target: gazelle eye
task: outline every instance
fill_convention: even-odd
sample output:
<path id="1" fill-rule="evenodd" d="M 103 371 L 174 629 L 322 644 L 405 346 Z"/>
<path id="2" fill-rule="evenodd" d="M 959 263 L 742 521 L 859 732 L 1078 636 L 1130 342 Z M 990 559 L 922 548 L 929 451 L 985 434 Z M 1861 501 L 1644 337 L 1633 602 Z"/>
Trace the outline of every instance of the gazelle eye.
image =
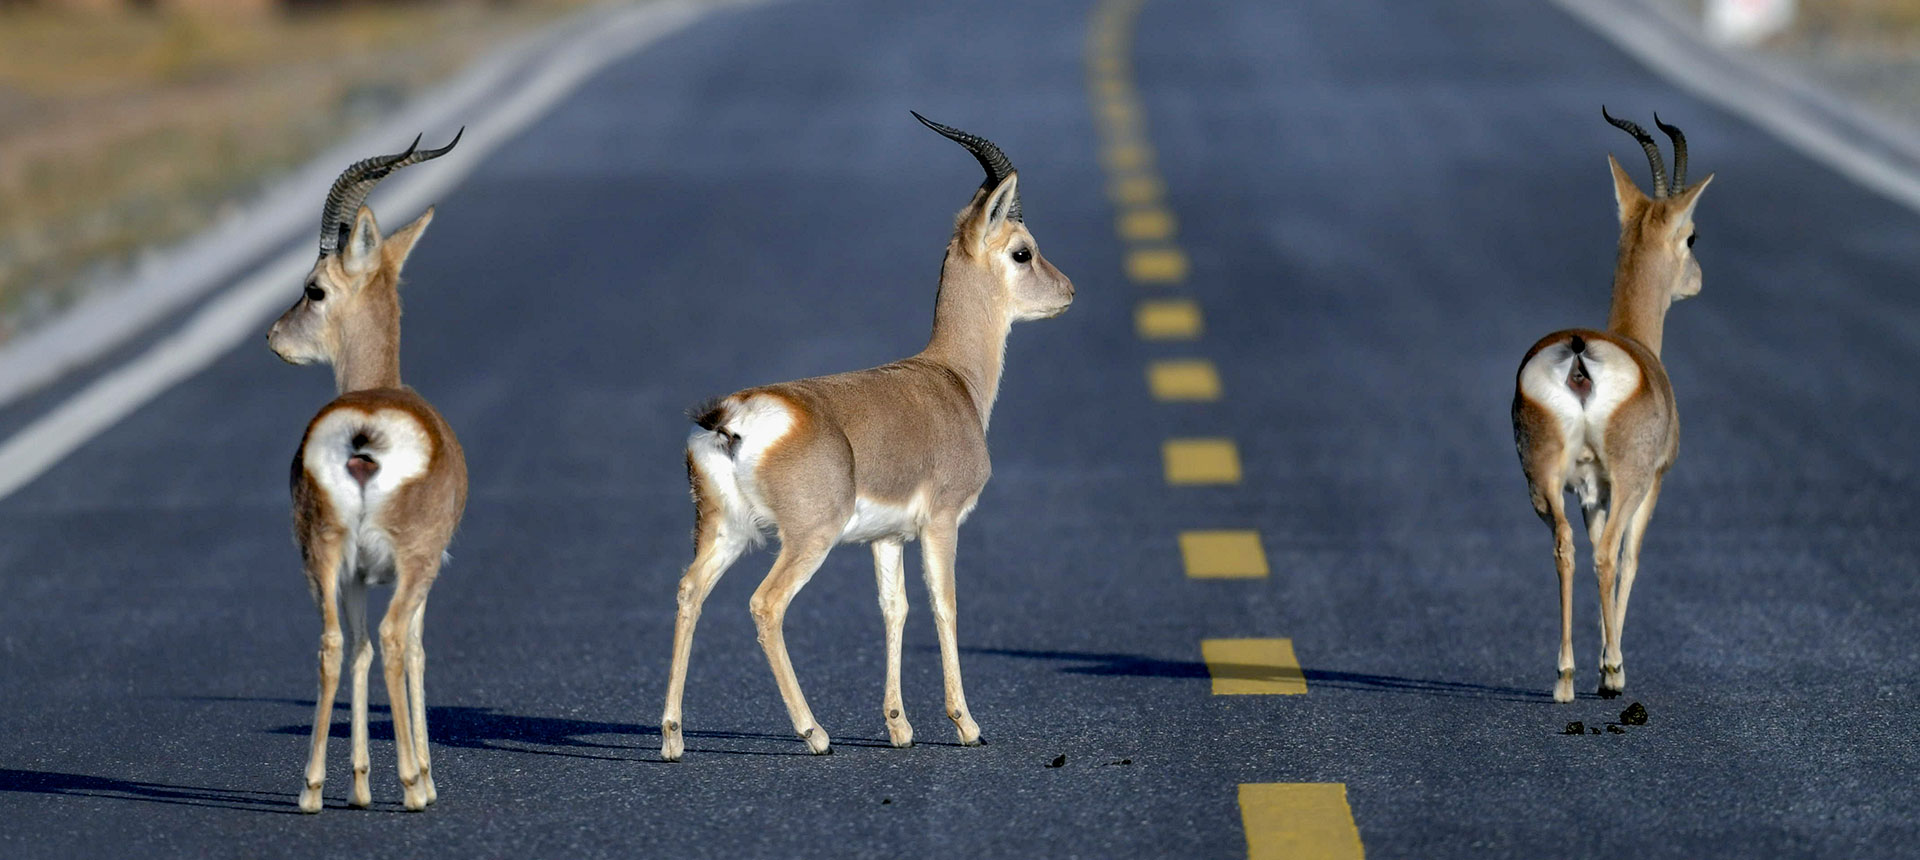
<path id="1" fill-rule="evenodd" d="M 323 290 L 317 286 L 312 284 L 308 284 L 305 289 L 305 295 L 310 302 L 320 302 L 325 298 L 325 294 Z"/>
<path id="2" fill-rule="evenodd" d="M 1027 248 L 1023 247 L 1016 250 L 1012 253 L 1012 258 L 1016 263 L 1025 264 L 1030 262 L 1032 258 L 1032 252 Z"/>
<path id="3" fill-rule="evenodd" d="M 1689 248 L 1693 247 L 1697 238 L 1697 232 L 1692 234 L 1687 237 L 1686 244 Z"/>

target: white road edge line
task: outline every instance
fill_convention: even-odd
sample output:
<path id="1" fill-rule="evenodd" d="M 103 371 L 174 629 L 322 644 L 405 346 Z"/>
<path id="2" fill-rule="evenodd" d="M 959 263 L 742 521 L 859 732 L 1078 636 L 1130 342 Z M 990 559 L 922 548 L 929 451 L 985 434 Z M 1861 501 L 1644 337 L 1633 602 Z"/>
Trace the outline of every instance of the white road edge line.
<path id="1" fill-rule="evenodd" d="M 213 299 L 175 331 L 123 365 L 108 372 L 0 444 L 0 500 L 25 486 L 79 447 L 176 384 L 197 373 L 250 336 L 261 336 L 269 316 L 295 298 L 298 282 L 312 265 L 314 250 L 304 246 L 280 255 Z M 482 162 L 485 154 L 517 134 L 601 68 L 693 23 L 712 7 L 682 0 L 666 0 L 609 14 L 571 44 L 549 53 L 537 67 L 526 70 L 519 85 L 469 123 L 462 151 L 430 168 L 399 174 L 383 188 L 384 206 L 392 223 L 403 223 L 454 187 Z M 318 212 L 318 188 L 311 191 L 312 210 Z M 325 181 L 347 161 L 331 167 Z M 391 147 L 391 140 L 374 147 Z"/>
<path id="2" fill-rule="evenodd" d="M 1636 0 L 1554 0 L 1554 4 L 1665 79 L 1695 96 L 1759 126 L 1807 156 L 1826 165 L 1859 184 L 1920 212 L 1920 147 L 1912 133 L 1855 106 L 1849 100 L 1751 58 L 1729 53 L 1704 41 L 1682 23 Z"/>

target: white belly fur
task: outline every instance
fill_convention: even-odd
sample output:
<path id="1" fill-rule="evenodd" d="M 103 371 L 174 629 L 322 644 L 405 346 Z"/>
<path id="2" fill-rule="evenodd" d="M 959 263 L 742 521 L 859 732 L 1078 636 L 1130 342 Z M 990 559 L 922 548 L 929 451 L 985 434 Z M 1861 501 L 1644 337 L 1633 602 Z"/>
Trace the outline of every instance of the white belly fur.
<path id="1" fill-rule="evenodd" d="M 370 413 L 343 407 L 328 414 L 310 432 L 302 456 L 303 465 L 349 534 L 342 573 L 374 585 L 393 581 L 393 554 L 391 537 L 382 524 L 380 514 L 395 492 L 425 472 L 433 446 L 425 430 L 412 415 L 398 409 L 381 409 Z M 345 465 L 356 452 L 364 452 L 378 463 L 379 468 L 363 488 L 354 480 Z M 367 444 L 357 450 L 353 444 L 356 435 L 367 435 Z"/>
<path id="2" fill-rule="evenodd" d="M 1588 339 L 1583 359 L 1593 386 L 1584 406 L 1566 384 L 1575 356 L 1565 343 L 1542 349 L 1527 363 L 1520 375 L 1520 391 L 1556 417 L 1566 457 L 1563 467 L 1567 488 L 1577 493 L 1585 504 L 1598 497 L 1604 464 L 1601 459 L 1608 422 L 1617 408 L 1641 386 L 1641 371 L 1631 355 L 1616 345 L 1596 339 Z"/>

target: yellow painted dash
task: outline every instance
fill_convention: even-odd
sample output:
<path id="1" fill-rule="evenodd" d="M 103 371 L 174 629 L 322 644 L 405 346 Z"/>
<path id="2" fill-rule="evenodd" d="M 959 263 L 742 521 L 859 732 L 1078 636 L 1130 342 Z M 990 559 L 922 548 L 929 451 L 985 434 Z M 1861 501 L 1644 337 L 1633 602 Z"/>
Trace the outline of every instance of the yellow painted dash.
<path id="1" fill-rule="evenodd" d="M 1201 312 L 1197 303 L 1189 299 L 1144 300 L 1136 306 L 1135 319 L 1137 333 L 1143 340 L 1192 340 L 1200 337 L 1203 327 Z"/>
<path id="2" fill-rule="evenodd" d="M 1259 533 L 1253 530 L 1196 530 L 1180 532 L 1179 543 L 1186 575 L 1191 578 L 1255 578 L 1269 576 L 1269 569 Z"/>
<path id="3" fill-rule="evenodd" d="M 1175 231 L 1175 222 L 1171 213 L 1162 208 L 1151 206 L 1131 209 L 1123 213 L 1117 220 L 1116 231 L 1124 240 L 1140 242 L 1164 241 L 1172 238 Z"/>
<path id="4" fill-rule="evenodd" d="M 1238 484 L 1241 479 L 1241 468 L 1237 448 L 1231 439 L 1221 438 L 1168 439 L 1163 444 L 1163 452 L 1166 482 L 1175 485 L 1195 485 Z"/>
<path id="5" fill-rule="evenodd" d="M 1115 172 L 1141 171 L 1149 167 L 1152 160 L 1151 150 L 1145 143 L 1137 141 L 1126 141 L 1111 144 L 1103 152 L 1103 161 L 1108 169 Z"/>
<path id="6" fill-rule="evenodd" d="M 1222 390 L 1220 379 L 1214 365 L 1208 359 L 1193 358 L 1153 361 L 1146 370 L 1149 389 L 1154 399 L 1162 401 L 1214 401 L 1220 398 Z"/>
<path id="7" fill-rule="evenodd" d="M 1250 860 L 1364 860 L 1364 851 L 1343 783 L 1250 783 L 1239 785 L 1239 799 Z"/>
<path id="8" fill-rule="evenodd" d="M 1276 638 L 1272 639 L 1209 639 L 1202 642 L 1203 657 L 1212 679 L 1212 694 L 1217 695 L 1295 695 L 1307 693 L 1307 686 L 1290 639 Z"/>
<path id="9" fill-rule="evenodd" d="M 1186 278 L 1188 267 L 1186 255 L 1180 249 L 1169 247 L 1133 250 L 1127 255 L 1126 266 L 1129 277 L 1137 283 L 1162 284 L 1179 283 Z"/>
<path id="10" fill-rule="evenodd" d="M 1158 202 L 1164 191 L 1164 185 L 1157 177 L 1149 175 L 1129 175 L 1117 178 L 1109 185 L 1109 195 L 1115 203 L 1130 206 L 1148 205 Z"/>

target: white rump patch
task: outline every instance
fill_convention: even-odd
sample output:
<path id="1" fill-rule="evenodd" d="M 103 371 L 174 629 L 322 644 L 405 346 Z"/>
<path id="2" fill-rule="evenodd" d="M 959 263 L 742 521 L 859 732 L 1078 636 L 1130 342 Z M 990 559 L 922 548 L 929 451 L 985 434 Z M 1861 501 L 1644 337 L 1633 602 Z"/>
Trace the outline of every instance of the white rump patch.
<path id="1" fill-rule="evenodd" d="M 1602 449 L 1608 422 L 1616 409 L 1639 389 L 1642 380 L 1639 366 L 1627 351 L 1607 341 L 1587 338 L 1582 358 L 1592 386 L 1584 405 L 1566 383 L 1574 362 L 1574 354 L 1566 342 L 1539 350 L 1520 373 L 1520 388 L 1523 394 L 1556 417 L 1567 457 L 1564 467 L 1571 483 L 1577 476 L 1576 464 L 1594 462 Z"/>
<path id="2" fill-rule="evenodd" d="M 396 409 L 379 409 L 370 413 L 348 407 L 332 410 L 312 428 L 302 455 L 303 467 L 329 501 L 334 512 L 348 532 L 347 558 L 355 575 L 372 585 L 391 582 L 394 564 L 391 538 L 382 525 L 380 514 L 395 492 L 424 473 L 431 456 L 432 443 L 426 429 L 409 413 Z M 347 469 L 347 461 L 360 452 L 376 461 L 378 468 L 363 488 Z"/>
<path id="3" fill-rule="evenodd" d="M 717 497 L 713 500 L 723 512 L 726 537 L 758 545 L 764 544 L 766 530 L 774 525 L 773 513 L 756 485 L 755 469 L 766 452 L 792 430 L 795 420 L 786 402 L 774 396 L 757 395 L 744 398 L 729 398 L 724 405 L 726 415 L 716 432 L 697 427 L 689 436 L 688 449 L 694 466 Z M 729 455 L 729 436 L 736 438 Z"/>

